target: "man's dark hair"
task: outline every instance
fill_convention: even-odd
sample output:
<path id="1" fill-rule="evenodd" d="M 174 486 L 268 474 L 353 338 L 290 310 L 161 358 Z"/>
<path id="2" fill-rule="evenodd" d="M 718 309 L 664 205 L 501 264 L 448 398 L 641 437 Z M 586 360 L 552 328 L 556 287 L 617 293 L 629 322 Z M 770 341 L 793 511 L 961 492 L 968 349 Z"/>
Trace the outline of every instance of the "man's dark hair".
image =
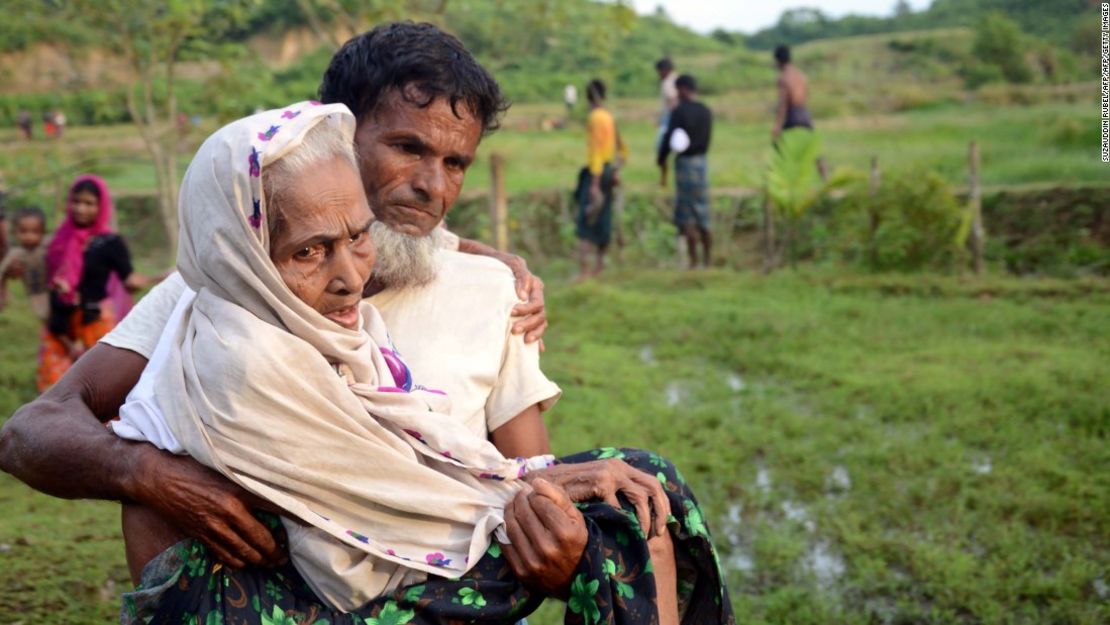
<path id="1" fill-rule="evenodd" d="M 774 57 L 778 63 L 783 64 L 791 63 L 791 51 L 788 45 L 778 45 L 774 51 Z"/>
<path id="2" fill-rule="evenodd" d="M 599 103 L 606 98 L 606 85 L 599 79 L 592 79 L 587 86 L 587 98 L 592 103 Z"/>
<path id="3" fill-rule="evenodd" d="M 27 206 L 18 209 L 14 214 L 11 221 L 12 225 L 15 226 L 22 220 L 26 218 L 34 218 L 39 220 L 45 231 L 46 225 L 46 216 L 43 210 L 37 206 Z"/>
<path id="4" fill-rule="evenodd" d="M 431 24 L 406 21 L 382 24 L 347 41 L 333 56 L 319 88 L 319 98 L 322 103 L 344 103 L 360 120 L 373 113 L 389 90 L 395 90 L 408 102 L 421 108 L 429 106 L 438 98 L 446 98 L 455 114 L 461 118 L 458 106 L 461 102 L 482 124 L 483 134 L 496 130 L 500 124 L 500 118 L 509 105 L 495 80 L 473 57 L 458 39 Z"/>
<path id="5" fill-rule="evenodd" d="M 669 57 L 660 58 L 655 64 L 656 71 L 669 71 L 674 69 L 673 63 Z"/>
<path id="6" fill-rule="evenodd" d="M 686 74 L 682 74 L 676 79 L 675 83 L 676 89 L 685 89 L 693 92 L 697 92 L 697 81 L 692 75 Z"/>

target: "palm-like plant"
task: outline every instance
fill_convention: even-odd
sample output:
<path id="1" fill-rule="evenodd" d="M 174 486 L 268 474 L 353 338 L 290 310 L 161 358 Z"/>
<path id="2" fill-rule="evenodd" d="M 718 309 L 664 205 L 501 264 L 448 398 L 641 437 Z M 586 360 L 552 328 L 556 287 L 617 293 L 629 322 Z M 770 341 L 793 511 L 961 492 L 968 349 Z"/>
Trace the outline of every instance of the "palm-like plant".
<path id="1" fill-rule="evenodd" d="M 785 132 L 780 136 L 773 151 L 768 156 L 764 182 L 768 201 L 777 213 L 785 219 L 785 240 L 791 265 L 795 264 L 794 241 L 798 221 L 829 191 L 842 186 L 857 178 L 857 174 L 844 170 L 839 170 L 824 180 L 817 164 L 822 152 L 822 143 L 819 135 L 812 131 L 793 130 Z M 769 249 L 772 256 L 776 256 L 773 249 Z M 769 241 L 769 247 L 773 248 L 773 241 Z"/>

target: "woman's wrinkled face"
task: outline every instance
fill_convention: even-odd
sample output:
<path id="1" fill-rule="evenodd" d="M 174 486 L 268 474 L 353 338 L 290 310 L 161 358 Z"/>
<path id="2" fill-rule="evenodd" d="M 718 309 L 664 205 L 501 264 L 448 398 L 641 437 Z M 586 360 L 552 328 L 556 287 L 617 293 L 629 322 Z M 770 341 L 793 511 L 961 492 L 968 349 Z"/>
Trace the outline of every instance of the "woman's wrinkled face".
<path id="1" fill-rule="evenodd" d="M 281 202 L 282 224 L 271 242 L 271 258 L 286 285 L 298 298 L 329 319 L 348 329 L 357 329 L 359 324 L 359 306 L 363 286 L 369 278 L 375 259 L 375 252 L 368 233 L 373 217 L 368 206 L 358 172 L 345 160 L 337 157 L 308 166 Z"/>
<path id="2" fill-rule="evenodd" d="M 69 209 L 77 226 L 83 228 L 91 226 L 95 223 L 100 209 L 99 200 L 96 195 L 89 191 L 83 190 L 71 195 L 69 202 Z"/>

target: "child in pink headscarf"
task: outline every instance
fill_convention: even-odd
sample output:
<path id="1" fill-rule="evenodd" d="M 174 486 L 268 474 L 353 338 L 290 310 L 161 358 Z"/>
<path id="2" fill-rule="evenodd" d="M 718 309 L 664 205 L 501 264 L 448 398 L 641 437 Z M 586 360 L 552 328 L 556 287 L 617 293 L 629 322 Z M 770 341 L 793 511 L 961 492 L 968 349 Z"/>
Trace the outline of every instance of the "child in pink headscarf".
<path id="1" fill-rule="evenodd" d="M 84 174 L 75 180 L 67 196 L 66 217 L 52 239 L 46 254 L 47 281 L 51 289 L 49 314 L 42 337 L 36 386 L 42 391 L 54 384 L 83 353 L 112 329 L 132 307 L 130 292 L 147 286 L 151 280 L 134 272 L 129 251 L 122 237 L 113 231 L 113 206 L 107 186 L 100 177 Z"/>

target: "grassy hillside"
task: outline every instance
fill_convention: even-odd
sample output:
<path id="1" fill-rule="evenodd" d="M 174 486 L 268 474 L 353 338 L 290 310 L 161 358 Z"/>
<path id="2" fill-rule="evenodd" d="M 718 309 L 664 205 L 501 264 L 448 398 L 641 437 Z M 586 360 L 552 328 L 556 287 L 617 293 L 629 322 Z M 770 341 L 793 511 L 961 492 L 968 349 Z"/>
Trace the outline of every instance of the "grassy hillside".
<path id="1" fill-rule="evenodd" d="M 726 566 L 739 623 L 1068 623 L 1096 625 L 1110 619 L 1107 572 L 1110 568 L 1110 462 L 1106 442 L 1110 425 L 1103 389 L 1104 364 L 1110 356 L 1110 295 L 1105 281 L 984 280 L 782 273 L 771 278 L 716 271 L 695 273 L 626 273 L 574 287 L 552 282 L 549 294 L 551 320 L 544 365 L 566 394 L 547 419 L 558 453 L 605 445 L 633 445 L 659 450 L 676 461 L 701 497 Z M 114 504 L 60 501 L 38 495 L 5 475 L 0 480 L 0 612 L 24 623 L 79 625 L 109 622 L 127 581 Z M 31 367 L 35 346 L 34 324 L 22 304 L 0 318 L 0 416 L 31 396 Z M 555 602 L 529 621 L 541 625 L 560 622 Z"/>
<path id="2" fill-rule="evenodd" d="M 881 33 L 893 33 L 912 30 L 973 26 L 987 14 L 1000 13 L 1017 22 L 1023 30 L 1037 37 L 1078 52 L 1085 50 L 1076 38 L 1085 35 L 1096 25 L 1098 1 L 1094 0 L 933 0 L 925 10 L 913 12 L 907 4 L 901 11 L 895 3 L 890 15 L 879 17 L 851 15 L 831 19 L 818 8 L 800 8 L 783 12 L 776 24 L 751 35 L 738 37 L 751 47 L 768 50 L 779 44 L 793 45 L 816 40 Z"/>

